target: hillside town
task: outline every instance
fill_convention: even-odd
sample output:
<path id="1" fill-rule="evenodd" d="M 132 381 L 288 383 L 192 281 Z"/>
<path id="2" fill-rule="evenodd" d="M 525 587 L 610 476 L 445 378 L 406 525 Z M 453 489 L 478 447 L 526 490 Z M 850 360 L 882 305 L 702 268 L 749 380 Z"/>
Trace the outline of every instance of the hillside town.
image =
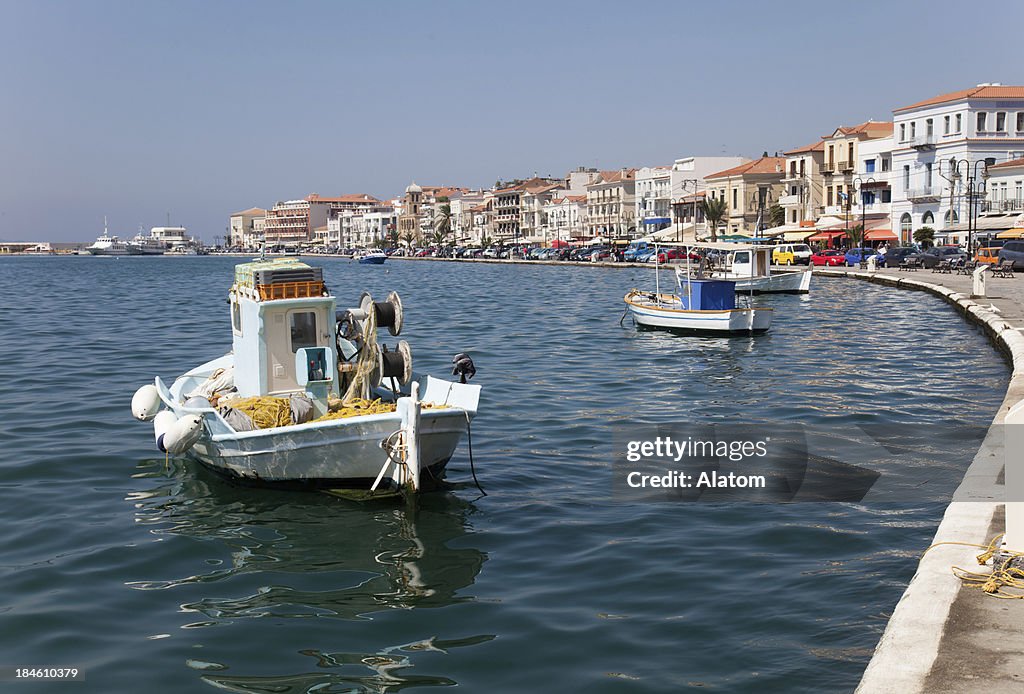
<path id="1" fill-rule="evenodd" d="M 733 156 L 680 156 L 668 164 L 625 167 L 613 170 L 579 167 L 559 177 L 533 175 L 526 179 L 499 180 L 489 189 L 410 182 L 402 194 L 384 200 L 366 193 L 325 196 L 314 193 L 300 199 L 277 202 L 268 208 L 254 207 L 230 215 L 225 246 L 246 251 L 263 246 L 285 250 L 336 250 L 375 247 L 550 245 L 623 242 L 641 238 L 672 241 L 769 239 L 840 247 L 863 240 L 863 245 L 907 245 L 924 228 L 934 243 L 967 246 L 973 236 L 1012 236 L 1024 201 L 1024 87 L 987 83 L 894 107 L 891 120 L 825 124 L 826 133 L 809 133 L 804 143 L 771 143 L 757 159 Z"/>

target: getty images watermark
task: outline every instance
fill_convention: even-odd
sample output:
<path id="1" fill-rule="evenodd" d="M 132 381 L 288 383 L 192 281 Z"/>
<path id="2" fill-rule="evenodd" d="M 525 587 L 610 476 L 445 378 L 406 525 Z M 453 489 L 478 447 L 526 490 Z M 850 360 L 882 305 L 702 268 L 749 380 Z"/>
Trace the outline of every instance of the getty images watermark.
<path id="1" fill-rule="evenodd" d="M 621 425 L 614 431 L 613 498 L 621 501 L 662 500 L 728 502 L 784 502 L 813 501 L 918 503 L 949 501 L 986 434 L 985 427 L 916 425 L 893 425 L 817 427 L 773 424 L 711 424 L 673 423 L 649 426 Z"/>

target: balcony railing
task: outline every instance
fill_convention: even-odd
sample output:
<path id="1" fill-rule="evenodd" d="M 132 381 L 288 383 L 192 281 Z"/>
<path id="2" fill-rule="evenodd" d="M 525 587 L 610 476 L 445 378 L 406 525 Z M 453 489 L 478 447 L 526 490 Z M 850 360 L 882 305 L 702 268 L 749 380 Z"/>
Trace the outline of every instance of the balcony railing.
<path id="1" fill-rule="evenodd" d="M 907 194 L 907 198 L 912 201 L 934 201 L 940 199 L 942 195 L 942 190 L 934 186 L 926 187 L 914 189 L 908 189 Z"/>
<path id="2" fill-rule="evenodd" d="M 841 160 L 838 167 L 840 171 L 844 172 L 848 172 L 854 170 L 854 162 L 849 160 Z"/>
<path id="3" fill-rule="evenodd" d="M 829 175 L 833 174 L 836 170 L 834 161 L 827 161 L 822 164 L 821 168 L 821 172 L 824 174 Z"/>
<path id="4" fill-rule="evenodd" d="M 981 203 L 981 213 L 994 213 L 1017 212 L 1024 211 L 1024 200 L 1016 199 L 1008 199 L 1004 200 L 987 200 Z"/>
<path id="5" fill-rule="evenodd" d="M 781 196 L 778 200 L 778 204 L 782 205 L 782 206 L 799 204 L 801 201 L 800 196 L 796 194 L 788 195 Z"/>
<path id="6" fill-rule="evenodd" d="M 912 148 L 922 150 L 934 149 L 936 143 L 934 135 L 924 135 L 922 136 L 914 137 L 907 140 L 906 144 Z"/>

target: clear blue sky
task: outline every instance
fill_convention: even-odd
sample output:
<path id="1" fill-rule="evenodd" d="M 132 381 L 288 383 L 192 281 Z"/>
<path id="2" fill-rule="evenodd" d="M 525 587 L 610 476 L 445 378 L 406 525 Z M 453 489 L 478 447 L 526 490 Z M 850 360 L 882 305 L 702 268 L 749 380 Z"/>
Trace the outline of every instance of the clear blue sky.
<path id="1" fill-rule="evenodd" d="M 166 222 L 166 214 L 208 241 L 223 233 L 230 212 L 312 193 L 395 195 L 412 179 L 425 184 L 489 186 L 498 178 L 564 173 L 577 165 L 611 168 L 669 163 L 680 155 L 755 155 L 805 144 L 843 124 L 891 118 L 891 108 L 981 82 L 1024 83 L 1018 38 L 1024 6 L 1007 2 L 984 8 L 960 2 L 553 2 L 424 2 L 82 1 L 0 1 L 0 240 L 91 240 L 101 232 L 104 214 L 120 236 Z"/>

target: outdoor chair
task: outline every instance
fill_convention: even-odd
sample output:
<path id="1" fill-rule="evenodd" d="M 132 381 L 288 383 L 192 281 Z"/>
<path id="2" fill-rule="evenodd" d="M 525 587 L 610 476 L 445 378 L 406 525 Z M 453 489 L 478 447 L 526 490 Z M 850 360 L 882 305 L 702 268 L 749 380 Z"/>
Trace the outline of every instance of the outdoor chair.
<path id="1" fill-rule="evenodd" d="M 909 258 L 904 258 L 898 267 L 899 270 L 904 271 L 915 271 L 921 268 L 922 266 L 920 259 L 916 257 L 907 257 Z"/>
<path id="2" fill-rule="evenodd" d="M 933 267 L 932 272 L 942 274 L 952 274 L 953 268 L 952 261 L 948 260 L 940 260 L 937 265 Z"/>

